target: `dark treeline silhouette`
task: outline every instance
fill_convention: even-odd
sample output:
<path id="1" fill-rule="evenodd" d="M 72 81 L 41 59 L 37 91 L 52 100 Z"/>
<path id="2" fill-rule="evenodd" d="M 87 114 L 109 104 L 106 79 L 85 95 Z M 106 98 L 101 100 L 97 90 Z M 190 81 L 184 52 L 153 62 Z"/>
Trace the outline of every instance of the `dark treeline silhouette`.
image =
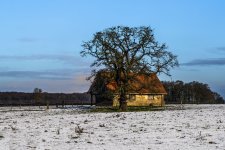
<path id="1" fill-rule="evenodd" d="M 168 94 L 166 95 L 165 99 L 166 103 L 174 103 L 193 104 L 223 104 L 224 102 L 224 101 L 223 97 L 218 94 L 218 93 L 211 91 L 210 87 L 206 84 L 195 81 L 189 83 L 185 83 L 182 81 L 178 81 L 180 80 L 173 82 L 168 81 L 164 81 L 162 82 Z"/>
<path id="2" fill-rule="evenodd" d="M 14 92 L 0 92 L 0 106 L 9 106 L 28 105 L 47 105 L 45 104 L 52 105 L 73 105 L 86 104 L 90 104 L 90 95 L 86 93 L 73 93 L 69 94 L 61 93 L 47 93 L 45 92 L 40 94 L 40 98 L 36 99 L 36 93 L 32 93 Z"/>
<path id="3" fill-rule="evenodd" d="M 60 106 L 69 105 L 74 105 L 89 104 L 93 103 L 94 104 L 96 102 L 91 102 L 91 99 L 90 94 L 84 93 L 73 93 L 69 94 L 61 93 L 39 93 L 38 98 L 37 97 L 37 93 L 11 92 L 0 92 L 0 106 L 30 106 L 53 105 Z M 222 96 L 221 97 L 218 93 L 211 91 L 211 90 L 207 84 L 202 83 L 195 81 L 189 83 L 185 83 L 182 81 L 164 81 L 162 82 L 168 94 L 165 96 L 165 100 L 167 104 L 177 103 L 188 104 L 224 104 L 225 102 Z"/>

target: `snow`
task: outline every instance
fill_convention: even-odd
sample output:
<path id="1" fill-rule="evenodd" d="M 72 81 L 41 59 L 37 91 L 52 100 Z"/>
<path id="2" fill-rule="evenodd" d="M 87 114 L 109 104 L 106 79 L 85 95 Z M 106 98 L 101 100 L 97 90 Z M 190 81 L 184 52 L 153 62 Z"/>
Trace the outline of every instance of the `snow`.
<path id="1" fill-rule="evenodd" d="M 51 109 L 47 110 L 43 109 L 19 108 L 13 108 L 5 107 L 0 108 L 0 149 L 5 150 L 22 150 L 26 149 L 33 150 L 33 149 L 42 150 L 47 149 L 51 150 L 94 149 L 100 150 L 107 149 L 134 149 L 143 150 L 151 149 L 174 150 L 179 149 L 184 150 L 191 149 L 189 150 L 225 149 L 225 105 L 184 105 L 184 110 L 172 109 L 161 111 L 111 113 L 91 113 L 82 107 L 63 109 Z"/>

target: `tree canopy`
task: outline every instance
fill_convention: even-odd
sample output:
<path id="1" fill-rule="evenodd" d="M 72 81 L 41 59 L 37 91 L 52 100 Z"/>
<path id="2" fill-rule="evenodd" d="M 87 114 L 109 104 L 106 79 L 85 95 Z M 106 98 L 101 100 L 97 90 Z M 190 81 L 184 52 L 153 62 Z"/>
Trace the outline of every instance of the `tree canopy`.
<path id="1" fill-rule="evenodd" d="M 83 43 L 82 47 L 81 56 L 85 56 L 89 55 L 95 58 L 94 62 L 90 65 L 94 68 L 91 77 L 95 76 L 97 72 L 102 71 L 106 71 L 111 73 L 112 75 L 110 79 L 116 82 L 119 87 L 120 99 L 121 104 L 126 102 L 126 90 L 132 80 L 134 75 L 142 74 L 159 73 L 164 73 L 170 76 L 170 69 L 178 66 L 177 56 L 166 50 L 167 48 L 166 44 L 161 44 L 155 40 L 154 36 L 153 31 L 150 27 L 143 26 L 139 27 L 134 27 L 119 26 L 115 27 L 111 27 L 99 32 L 95 33 L 93 38 L 89 41 Z"/>
<path id="2" fill-rule="evenodd" d="M 211 90 L 208 84 L 206 84 L 195 81 L 187 83 L 177 80 L 179 81 L 166 81 L 162 82 L 168 94 L 166 95 L 165 99 L 167 103 L 181 103 L 200 104 L 213 104 L 224 103 L 224 100 L 222 96 L 215 92 L 211 91 Z"/>

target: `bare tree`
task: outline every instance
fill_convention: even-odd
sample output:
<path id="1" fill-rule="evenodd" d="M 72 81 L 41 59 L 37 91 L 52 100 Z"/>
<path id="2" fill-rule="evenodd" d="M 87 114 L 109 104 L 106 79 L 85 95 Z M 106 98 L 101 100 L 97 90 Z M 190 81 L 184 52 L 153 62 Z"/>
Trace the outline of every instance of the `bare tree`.
<path id="1" fill-rule="evenodd" d="M 93 39 L 89 41 L 83 43 L 82 47 L 81 56 L 85 56 L 89 55 L 96 58 L 90 67 L 94 67 L 92 74 L 88 79 L 90 79 L 94 76 L 100 71 L 110 72 L 111 76 L 110 76 L 109 80 L 113 81 L 117 83 L 119 96 L 120 105 L 120 109 L 126 110 L 126 96 L 129 85 L 135 75 L 141 74 L 160 73 L 164 73 L 168 75 L 171 68 L 178 66 L 178 62 L 177 57 L 170 52 L 165 50 L 168 48 L 165 44 L 159 44 L 155 39 L 152 29 L 149 27 L 141 26 L 143 27 L 134 27 L 119 26 L 115 27 L 112 27 L 100 32 L 95 33 Z"/>
<path id="2" fill-rule="evenodd" d="M 42 89 L 36 88 L 35 88 L 33 92 L 34 96 L 34 99 L 36 103 L 38 103 L 40 109 L 40 105 L 42 97 Z"/>

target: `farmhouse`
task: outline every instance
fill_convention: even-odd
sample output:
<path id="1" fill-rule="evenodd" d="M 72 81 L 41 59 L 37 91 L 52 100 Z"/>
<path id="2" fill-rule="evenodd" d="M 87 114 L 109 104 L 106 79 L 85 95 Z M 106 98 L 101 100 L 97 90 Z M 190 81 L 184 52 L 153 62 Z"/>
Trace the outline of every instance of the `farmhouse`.
<path id="1" fill-rule="evenodd" d="M 149 75 L 145 75 L 143 74 L 134 76 L 132 81 L 129 85 L 128 89 L 127 102 L 127 106 L 165 106 L 164 97 L 167 93 L 162 84 L 158 78 L 156 74 L 153 73 Z M 98 105 L 104 105 L 119 106 L 119 100 L 118 102 L 119 97 L 118 93 L 119 89 L 116 83 L 112 81 L 108 80 L 110 73 L 103 72 L 97 74 L 88 92 L 89 93 L 91 94 L 91 100 L 95 102 L 97 106 Z"/>

